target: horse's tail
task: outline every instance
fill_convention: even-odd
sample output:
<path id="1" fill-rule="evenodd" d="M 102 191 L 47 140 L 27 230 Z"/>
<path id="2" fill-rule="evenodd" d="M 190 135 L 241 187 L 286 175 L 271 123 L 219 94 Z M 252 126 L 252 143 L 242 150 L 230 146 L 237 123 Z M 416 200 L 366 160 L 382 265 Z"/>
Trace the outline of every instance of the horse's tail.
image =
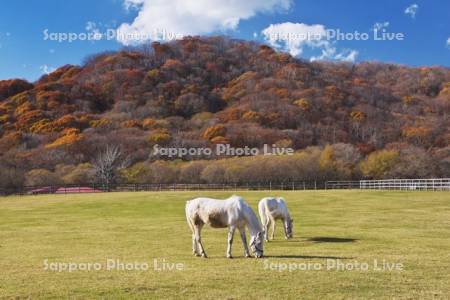
<path id="1" fill-rule="evenodd" d="M 260 216 L 261 222 L 261 223 L 263 226 L 265 225 L 267 220 L 266 211 L 266 204 L 264 199 L 260 201 L 258 205 L 258 211 Z"/>

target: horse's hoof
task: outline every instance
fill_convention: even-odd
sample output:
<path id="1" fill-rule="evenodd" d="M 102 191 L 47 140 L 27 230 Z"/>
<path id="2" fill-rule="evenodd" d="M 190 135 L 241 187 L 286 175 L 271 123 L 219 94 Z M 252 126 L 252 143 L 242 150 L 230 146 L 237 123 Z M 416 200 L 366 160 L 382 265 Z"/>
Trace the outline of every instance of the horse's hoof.
<path id="1" fill-rule="evenodd" d="M 252 258 L 252 256 L 250 255 L 245 255 L 246 258 Z"/>
<path id="2" fill-rule="evenodd" d="M 229 259 L 230 259 L 234 258 L 230 255 L 227 255 L 228 260 Z"/>
<path id="3" fill-rule="evenodd" d="M 196 257 L 200 257 L 200 254 L 196 253 L 192 254 Z"/>
<path id="4" fill-rule="evenodd" d="M 207 256 L 204 252 L 201 256 L 203 258 L 207 258 Z"/>

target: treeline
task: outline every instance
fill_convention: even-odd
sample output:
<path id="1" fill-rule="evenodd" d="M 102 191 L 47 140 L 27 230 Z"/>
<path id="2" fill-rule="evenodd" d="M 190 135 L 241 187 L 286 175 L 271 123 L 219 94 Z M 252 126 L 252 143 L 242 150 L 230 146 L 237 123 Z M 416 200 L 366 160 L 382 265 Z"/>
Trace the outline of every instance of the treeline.
<path id="1" fill-rule="evenodd" d="M 216 183 L 285 182 L 339 180 L 355 180 L 363 178 L 427 178 L 442 177 L 450 171 L 450 160 L 445 164 L 438 164 L 439 158 L 431 156 L 421 149 L 413 146 L 403 145 L 400 151 L 395 149 L 374 151 L 364 158 L 356 147 L 350 144 L 336 144 L 323 147 L 309 147 L 292 155 L 274 156 L 258 156 L 238 157 L 214 160 L 200 160 L 190 161 L 174 160 L 170 161 L 162 160 L 150 160 L 129 165 L 125 157 L 118 156 L 114 158 L 112 164 L 105 167 L 109 170 L 109 183 Z M 77 165 L 58 165 L 53 172 L 46 169 L 36 169 L 23 174 L 23 185 L 32 186 L 56 186 L 60 185 L 102 183 L 104 178 L 100 173 L 96 162 L 93 164 L 85 163 Z M 18 176 L 14 180 L 21 180 Z M 17 181 L 16 185 L 22 184 Z"/>

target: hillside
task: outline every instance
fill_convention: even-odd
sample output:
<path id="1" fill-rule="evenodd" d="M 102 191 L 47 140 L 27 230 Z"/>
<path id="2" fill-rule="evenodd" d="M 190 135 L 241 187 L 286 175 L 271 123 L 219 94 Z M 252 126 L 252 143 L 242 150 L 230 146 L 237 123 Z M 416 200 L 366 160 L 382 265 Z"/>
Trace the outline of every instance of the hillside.
<path id="1" fill-rule="evenodd" d="M 411 68 L 397 65 L 374 63 L 346 64 L 302 61 L 263 45 L 218 37 L 192 37 L 166 44 L 157 43 L 116 52 L 102 53 L 88 58 L 82 66 L 66 65 L 32 83 L 17 79 L 0 81 L 0 187 L 21 186 L 25 184 L 43 184 L 61 180 L 71 183 L 94 179 L 92 163 L 106 145 L 120 146 L 121 156 L 126 158 L 117 180 L 131 182 L 160 181 L 227 181 L 226 169 L 221 176 L 201 175 L 208 163 L 200 160 L 183 179 L 183 168 L 188 169 L 186 163 L 156 161 L 150 154 L 155 144 L 171 147 L 203 147 L 227 143 L 235 147 L 261 147 L 266 143 L 297 149 L 307 162 L 315 160 L 317 172 L 311 177 L 295 174 L 290 179 L 382 177 L 413 177 L 450 176 L 450 69 L 442 67 Z M 236 159 L 241 166 L 263 158 Z M 390 165 L 379 167 L 380 161 Z M 254 180 L 272 179 L 268 176 Z"/>

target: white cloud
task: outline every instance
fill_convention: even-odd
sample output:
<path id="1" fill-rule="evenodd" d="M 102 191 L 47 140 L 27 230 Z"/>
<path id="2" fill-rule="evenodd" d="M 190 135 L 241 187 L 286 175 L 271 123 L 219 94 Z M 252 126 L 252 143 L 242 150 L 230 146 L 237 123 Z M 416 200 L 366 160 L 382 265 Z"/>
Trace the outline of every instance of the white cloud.
<path id="1" fill-rule="evenodd" d="M 124 5 L 126 9 L 138 9 L 138 16 L 130 23 L 123 23 L 118 28 L 118 40 L 126 45 L 144 41 L 149 39 L 154 40 L 161 40 L 166 39 L 167 35 L 176 36 L 197 35 L 206 34 L 219 31 L 235 30 L 241 20 L 249 19 L 259 13 L 267 13 L 274 12 L 278 10 L 286 10 L 290 8 L 292 3 L 290 0 L 203 0 L 125 0 Z"/>
<path id="2" fill-rule="evenodd" d="M 387 28 L 390 24 L 390 22 L 386 21 L 384 22 L 378 22 L 373 25 L 373 30 L 375 30 L 379 31 L 383 29 L 383 28 Z"/>
<path id="3" fill-rule="evenodd" d="M 319 24 L 311 25 L 301 23 L 297 23 L 285 22 L 287 23 L 272 24 L 261 32 L 267 42 L 272 46 L 278 49 L 289 52 L 292 56 L 301 56 L 306 48 L 320 51 L 320 55 L 311 57 L 310 60 L 336 60 L 354 62 L 358 54 L 358 51 L 349 49 L 338 51 L 335 45 L 336 43 L 328 39 L 327 30 L 324 25 Z"/>
<path id="4" fill-rule="evenodd" d="M 99 28 L 99 26 L 103 26 L 102 25 L 101 23 L 98 24 L 92 21 L 88 21 L 86 24 L 85 29 L 89 34 L 92 34 L 93 38 L 92 40 L 99 40 L 102 38 L 102 34 Z"/>
<path id="5" fill-rule="evenodd" d="M 335 59 L 342 61 L 353 62 L 355 61 L 357 56 L 359 53 L 359 52 L 355 50 L 345 49 L 344 51 L 335 56 Z"/>
<path id="6" fill-rule="evenodd" d="M 38 68 L 41 70 L 42 74 L 49 74 L 56 70 L 56 69 L 45 64 L 43 65 L 42 65 Z"/>
<path id="7" fill-rule="evenodd" d="M 298 23 L 284 22 L 286 23 L 272 24 L 263 30 L 262 33 L 266 41 L 268 41 L 271 46 L 282 49 L 289 52 L 292 56 L 297 56 L 301 55 L 305 46 L 313 48 L 323 47 L 327 43 L 326 38 L 326 28 L 322 25 L 309 25 L 302 23 Z"/>
<path id="8" fill-rule="evenodd" d="M 419 7 L 417 4 L 412 4 L 406 8 L 404 12 L 406 14 L 413 18 L 415 18 L 416 15 L 418 11 Z"/>
<path id="9" fill-rule="evenodd" d="M 89 21 L 87 22 L 85 27 L 86 31 L 90 31 L 97 30 L 97 25 L 96 23 L 92 21 Z"/>
<path id="10" fill-rule="evenodd" d="M 349 49 L 345 49 L 340 52 L 337 53 L 337 51 L 335 47 L 325 47 L 322 51 L 321 55 L 319 56 L 314 56 L 310 58 L 311 61 L 322 60 L 334 60 L 348 62 L 353 62 L 357 59 L 356 58 L 359 53 L 358 51 Z"/>
<path id="11" fill-rule="evenodd" d="M 446 42 L 447 47 L 450 49 L 450 37 L 449 37 Z"/>
<path id="12" fill-rule="evenodd" d="M 136 9 L 140 9 L 139 8 L 143 1 L 139 0 L 125 0 L 124 2 L 124 6 L 126 10 Z"/>

